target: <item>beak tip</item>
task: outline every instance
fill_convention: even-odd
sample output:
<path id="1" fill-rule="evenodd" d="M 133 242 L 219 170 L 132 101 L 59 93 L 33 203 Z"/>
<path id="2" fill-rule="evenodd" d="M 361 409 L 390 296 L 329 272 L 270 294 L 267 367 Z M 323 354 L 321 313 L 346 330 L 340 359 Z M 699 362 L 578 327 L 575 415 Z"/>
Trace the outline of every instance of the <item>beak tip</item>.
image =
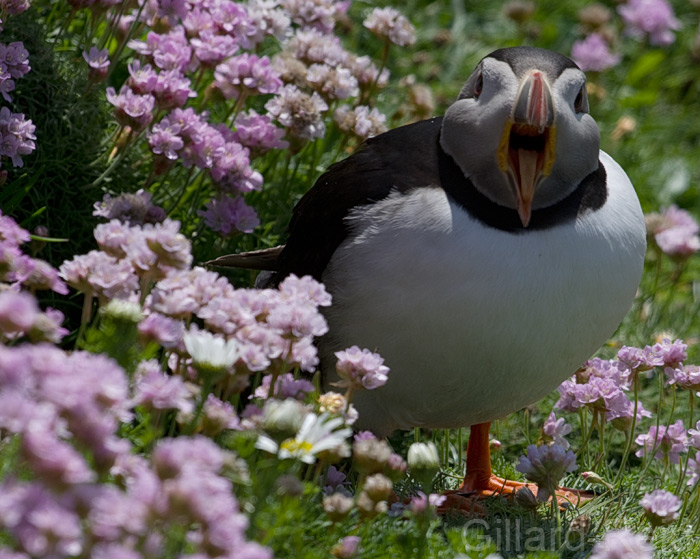
<path id="1" fill-rule="evenodd" d="M 530 222 L 531 218 L 531 209 L 529 206 L 527 207 L 519 203 L 517 209 L 519 217 L 523 227 L 527 228 Z"/>

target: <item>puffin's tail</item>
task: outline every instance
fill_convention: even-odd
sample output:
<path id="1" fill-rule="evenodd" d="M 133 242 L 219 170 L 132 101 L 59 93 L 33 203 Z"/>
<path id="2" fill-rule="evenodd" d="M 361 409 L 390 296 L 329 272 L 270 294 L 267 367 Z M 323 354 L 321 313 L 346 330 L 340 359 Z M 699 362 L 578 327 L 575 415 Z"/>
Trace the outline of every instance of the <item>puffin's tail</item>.
<path id="1" fill-rule="evenodd" d="M 274 271 L 279 271 L 279 256 L 283 249 L 284 245 L 242 253 L 221 256 L 213 260 L 206 262 L 206 266 L 213 266 Z"/>
<path id="2" fill-rule="evenodd" d="M 279 256 L 284 248 L 284 244 L 276 247 L 236 254 L 225 255 L 205 263 L 205 265 L 232 268 L 260 270 L 261 272 L 257 277 L 255 281 L 255 287 L 259 289 L 270 288 L 275 288 L 281 279 L 278 273 L 279 267 Z"/>

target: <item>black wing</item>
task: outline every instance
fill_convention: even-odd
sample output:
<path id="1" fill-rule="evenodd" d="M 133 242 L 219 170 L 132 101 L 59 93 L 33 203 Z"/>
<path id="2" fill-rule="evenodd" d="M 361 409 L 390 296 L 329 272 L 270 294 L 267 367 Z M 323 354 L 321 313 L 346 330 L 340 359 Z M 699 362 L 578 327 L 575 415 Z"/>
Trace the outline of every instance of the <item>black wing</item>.
<path id="1" fill-rule="evenodd" d="M 279 256 L 277 282 L 291 273 L 299 275 L 310 275 L 320 281 L 322 274 L 335 251 L 348 234 L 346 218 L 352 208 L 376 202 L 385 198 L 393 191 L 406 192 L 414 188 L 439 185 L 438 157 L 439 149 L 438 143 L 442 117 L 436 117 L 395 129 L 368 140 L 352 155 L 330 167 L 296 205 L 289 227 L 289 235 L 286 245 Z"/>

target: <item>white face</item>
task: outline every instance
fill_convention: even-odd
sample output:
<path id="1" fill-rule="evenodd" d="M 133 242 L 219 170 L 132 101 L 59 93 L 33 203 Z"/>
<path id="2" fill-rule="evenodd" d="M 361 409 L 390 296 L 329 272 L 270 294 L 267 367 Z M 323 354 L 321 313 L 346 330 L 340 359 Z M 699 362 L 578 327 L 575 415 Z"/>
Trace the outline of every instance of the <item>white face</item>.
<path id="1" fill-rule="evenodd" d="M 466 83 L 457 101 L 449 107 L 443 120 L 441 144 L 479 191 L 497 204 L 518 210 L 525 226 L 531 209 L 547 207 L 563 199 L 575 189 L 586 176 L 597 169 L 600 137 L 597 125 L 588 112 L 584 73 L 576 68 L 565 68 L 556 78 L 548 75 L 546 69 L 532 68 L 518 77 L 508 63 L 487 56 L 480 64 Z M 549 123 L 536 146 L 546 145 L 546 149 L 526 147 L 518 152 L 518 139 L 510 131 L 518 129 L 515 121 L 522 122 L 523 107 L 527 106 L 529 115 L 540 116 L 534 122 L 545 122 L 536 106 L 546 106 L 552 99 L 550 109 L 543 109 Z M 529 89 L 534 75 L 539 85 L 537 95 L 540 105 L 531 100 L 534 94 Z M 537 130 L 537 126 L 526 124 L 529 134 Z M 530 172 L 522 171 L 529 165 L 533 168 Z"/>

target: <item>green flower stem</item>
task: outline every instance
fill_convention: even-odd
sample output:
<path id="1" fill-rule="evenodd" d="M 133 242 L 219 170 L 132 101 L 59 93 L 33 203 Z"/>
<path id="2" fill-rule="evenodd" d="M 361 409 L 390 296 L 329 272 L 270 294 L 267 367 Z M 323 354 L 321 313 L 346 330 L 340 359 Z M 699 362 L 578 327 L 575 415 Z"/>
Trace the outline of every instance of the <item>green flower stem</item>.
<path id="1" fill-rule="evenodd" d="M 690 457 L 690 450 L 688 450 L 683 466 L 681 470 L 679 478 L 676 489 L 676 493 L 679 493 L 686 475 L 689 461 Z M 689 396 L 689 428 L 693 428 L 694 414 L 694 390 L 688 390 Z"/>
<path id="2" fill-rule="evenodd" d="M 143 2 L 140 7 L 122 42 L 119 45 L 114 55 L 107 74 L 106 80 L 108 83 L 113 72 L 117 66 L 116 62 L 118 61 L 122 53 L 135 32 L 135 30 L 141 26 L 140 18 L 147 3 Z"/>
<path id="3" fill-rule="evenodd" d="M 352 386 L 348 386 L 348 387 L 344 396 L 346 401 L 346 406 L 345 413 L 348 413 L 351 404 L 351 400 L 354 392 L 354 388 Z"/>
<path id="4" fill-rule="evenodd" d="M 645 477 L 654 459 L 654 457 L 659 447 L 658 434 L 660 427 L 660 411 L 662 407 L 663 393 L 663 377 L 659 375 L 660 382 L 659 397 L 659 404 L 657 410 L 656 432 L 657 434 L 651 452 L 645 455 L 643 468 L 640 476 L 635 484 L 634 493 L 638 492 Z M 667 425 L 672 421 L 674 415 L 676 402 L 675 391 L 672 394 L 672 404 Z M 662 479 L 664 478 L 668 468 L 668 454 L 665 457 L 665 464 L 663 472 Z"/>
<path id="5" fill-rule="evenodd" d="M 119 151 L 118 155 L 112 159 L 108 166 L 99 177 L 98 177 L 85 188 L 93 188 L 98 186 L 114 171 L 124 158 L 134 144 L 135 145 L 144 133 L 145 129 L 139 132 L 135 135 L 131 132 L 130 132 L 124 145 Z M 118 142 L 121 134 L 116 137 Z"/>
<path id="6" fill-rule="evenodd" d="M 76 338 L 76 347 L 80 347 L 84 341 L 85 333 L 92 318 L 92 310 L 94 298 L 92 291 L 85 291 L 81 315 L 81 321 Z"/>
<path id="7" fill-rule="evenodd" d="M 204 406 L 208 396 L 212 391 L 213 383 L 210 374 L 205 374 L 202 389 L 200 393 L 200 397 L 191 420 L 185 429 L 185 434 L 190 435 L 194 434 L 196 428 Z"/>
<path id="8" fill-rule="evenodd" d="M 199 169 L 193 180 L 192 177 L 192 176 L 195 171 L 195 167 L 193 166 L 189 168 L 186 176 L 182 182 L 182 186 L 177 192 L 176 196 L 171 197 L 170 200 L 174 200 L 171 206 L 166 212 L 168 215 L 172 214 L 179 205 L 183 198 L 187 190 L 187 187 L 190 183 L 190 181 L 197 180 L 198 176 L 204 171 L 200 170 Z M 160 185 L 164 185 L 164 181 L 161 181 Z"/>
<path id="9" fill-rule="evenodd" d="M 617 477 L 613 485 L 619 490 L 625 468 L 631 449 L 632 443 L 634 439 L 634 433 L 636 425 L 638 406 L 638 398 L 640 381 L 639 380 L 639 373 L 634 373 L 633 386 L 634 402 L 633 407 L 632 422 L 629 430 L 625 432 L 626 440 L 625 449 L 620 464 Z"/>
<path id="10" fill-rule="evenodd" d="M 72 8 L 69 13 L 68 17 L 65 20 L 63 24 L 59 29 L 55 37 L 54 42 L 54 47 L 56 47 L 61 39 L 62 36 L 73 20 L 76 12 L 76 8 Z"/>
<path id="11" fill-rule="evenodd" d="M 119 21 L 123 15 L 126 9 L 129 4 L 128 2 L 121 2 L 119 5 L 119 9 L 114 12 L 112 17 L 108 24 L 108 31 L 101 36 L 98 44 L 98 48 L 103 49 L 107 46 L 110 39 L 112 38 L 114 31 L 117 27 Z"/>

